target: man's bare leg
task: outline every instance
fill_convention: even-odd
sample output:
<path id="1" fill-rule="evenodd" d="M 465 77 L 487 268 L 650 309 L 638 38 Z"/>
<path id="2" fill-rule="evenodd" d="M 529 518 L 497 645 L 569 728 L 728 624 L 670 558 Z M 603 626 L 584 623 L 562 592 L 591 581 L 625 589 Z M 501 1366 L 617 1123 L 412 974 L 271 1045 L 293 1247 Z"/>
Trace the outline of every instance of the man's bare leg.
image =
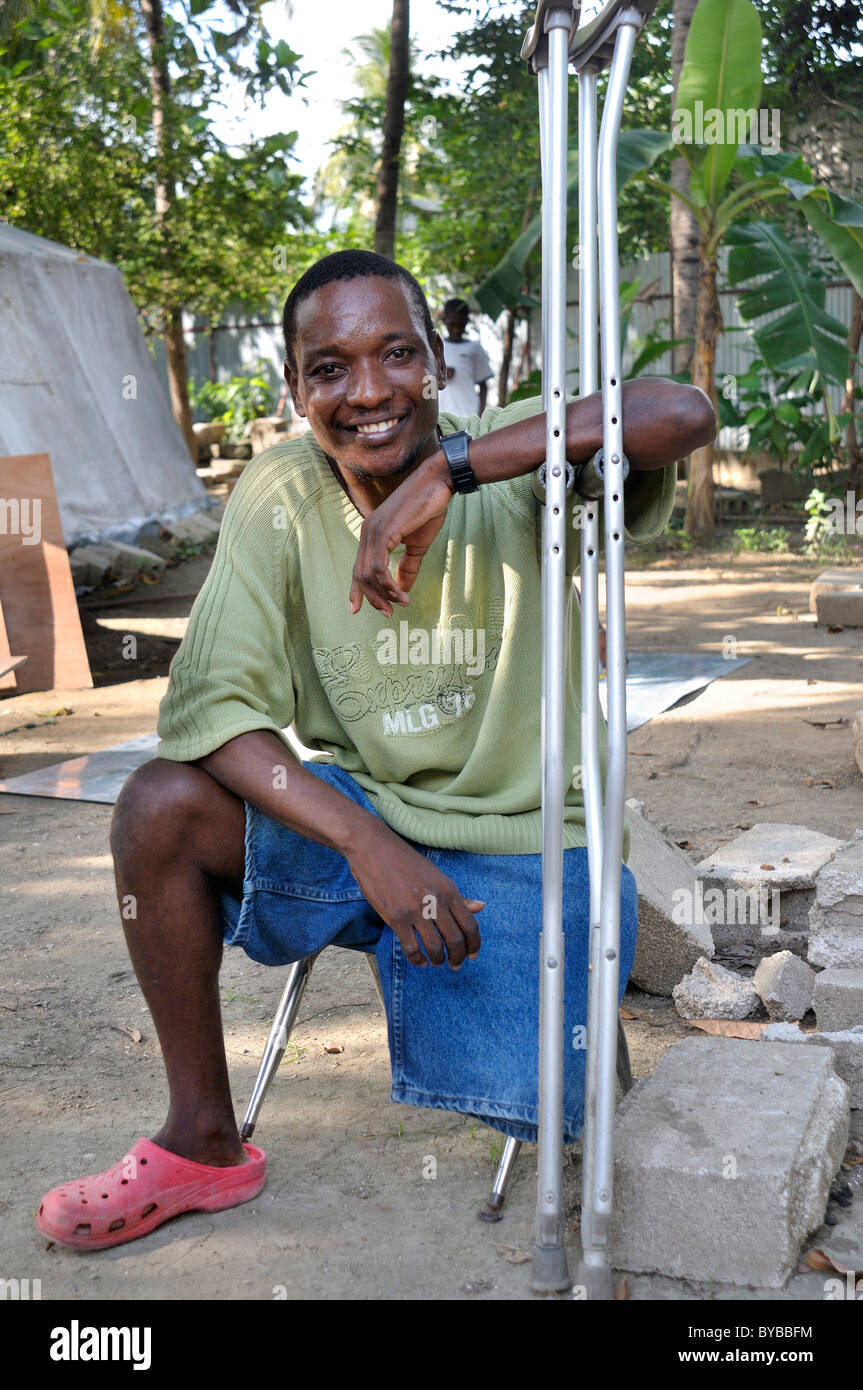
<path id="1" fill-rule="evenodd" d="M 196 766 L 156 759 L 135 772 L 125 785 L 116 807 L 111 833 L 117 888 L 129 953 L 159 1036 L 168 1079 L 170 1104 L 165 1126 L 151 1137 L 155 1143 L 194 1162 L 228 1167 L 246 1161 L 236 1122 L 227 1072 L 218 984 L 223 949 L 219 892 L 226 890 L 242 898 L 245 832 L 244 803 Z M 128 915 L 130 900 L 136 915 Z"/>

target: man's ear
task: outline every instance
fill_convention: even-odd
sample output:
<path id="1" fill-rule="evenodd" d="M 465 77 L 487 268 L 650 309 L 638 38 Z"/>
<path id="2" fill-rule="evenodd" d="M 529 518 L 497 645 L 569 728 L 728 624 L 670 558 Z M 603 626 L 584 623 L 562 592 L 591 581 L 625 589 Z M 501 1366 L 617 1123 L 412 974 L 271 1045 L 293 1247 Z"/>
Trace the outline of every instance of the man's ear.
<path id="1" fill-rule="evenodd" d="M 291 369 L 287 361 L 284 362 L 284 377 L 289 389 L 295 412 L 302 418 L 306 418 L 306 413 L 299 395 L 299 385 L 298 374 Z"/>
<path id="2" fill-rule="evenodd" d="M 443 340 L 438 332 L 434 333 L 433 348 L 436 364 L 436 369 L 437 385 L 439 390 L 444 390 L 448 379 L 444 345 Z"/>

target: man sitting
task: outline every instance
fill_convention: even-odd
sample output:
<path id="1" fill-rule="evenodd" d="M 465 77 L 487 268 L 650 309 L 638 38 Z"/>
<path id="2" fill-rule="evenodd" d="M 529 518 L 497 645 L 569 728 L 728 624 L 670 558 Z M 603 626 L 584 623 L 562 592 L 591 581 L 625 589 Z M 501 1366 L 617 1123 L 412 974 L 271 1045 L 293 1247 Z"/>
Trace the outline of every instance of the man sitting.
<path id="1" fill-rule="evenodd" d="M 264 452 L 245 470 L 226 511 L 214 562 L 193 610 L 160 711 L 158 757 L 130 777 L 117 803 L 111 839 L 119 895 L 129 951 L 161 1043 L 171 1097 L 165 1125 L 103 1174 L 54 1188 L 39 1208 L 38 1226 L 55 1241 L 98 1249 L 140 1236 L 181 1210 L 220 1209 L 254 1198 L 264 1184 L 265 1154 L 239 1138 L 229 1087 L 217 985 L 224 941 L 268 965 L 295 961 L 333 942 L 376 953 L 385 998 L 395 1101 L 461 1111 L 520 1139 L 536 1135 L 537 940 L 541 922 L 540 703 L 540 503 L 533 476 L 545 453 L 545 419 L 538 399 L 485 411 L 465 451 L 464 420 L 438 410 L 447 364 L 421 288 L 405 269 L 373 253 L 350 250 L 321 259 L 296 283 L 285 305 L 286 380 L 310 433 Z M 647 378 L 624 386 L 624 446 L 632 468 L 626 487 L 627 534 L 641 542 L 662 533 L 672 507 L 677 460 L 715 436 L 714 411 L 702 391 Z M 565 805 L 566 1028 L 582 1025 L 586 1016 L 588 881 L 583 795 L 574 777 Z M 597 394 L 567 406 L 567 457 L 577 465 L 601 446 L 601 399 Z M 567 1047 L 565 1138 L 575 1140 L 582 1121 L 585 1053 Z M 621 996 L 634 956 L 637 907 L 633 875 L 624 868 L 621 907 Z M 577 697 L 567 714 L 567 767 L 580 764 Z M 578 605 L 571 603 L 570 691 L 578 691 Z M 291 725 L 321 761 L 298 762 L 282 732 Z M 569 526 L 568 571 L 577 567 L 579 532 Z"/>

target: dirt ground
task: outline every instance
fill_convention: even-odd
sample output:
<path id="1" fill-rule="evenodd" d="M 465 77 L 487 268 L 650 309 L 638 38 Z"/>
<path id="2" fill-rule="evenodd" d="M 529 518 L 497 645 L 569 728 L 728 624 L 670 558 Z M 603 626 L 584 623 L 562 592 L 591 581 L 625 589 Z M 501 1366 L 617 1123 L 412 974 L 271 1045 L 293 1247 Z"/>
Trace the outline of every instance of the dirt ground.
<path id="1" fill-rule="evenodd" d="M 60 1180 L 107 1166 L 161 1124 L 165 1096 L 157 1040 L 125 954 L 113 893 L 108 846 L 110 806 L 4 795 L 0 797 L 0 866 L 5 902 L 0 931 L 6 962 L 0 987 L 0 1054 L 5 1180 L 0 1200 L 4 1276 L 42 1280 L 42 1299 L 216 1299 L 508 1300 L 528 1298 L 535 1198 L 535 1151 L 527 1146 L 520 1157 L 503 1221 L 491 1226 L 477 1220 L 501 1148 L 502 1136 L 457 1115 L 391 1105 L 384 1018 L 361 958 L 331 950 L 317 964 L 291 1045 L 267 1099 L 255 1138 L 269 1153 L 268 1184 L 257 1201 L 216 1216 L 190 1213 L 132 1244 L 91 1255 L 46 1246 L 32 1222 L 41 1194 Z M 629 574 L 629 644 L 636 649 L 719 652 L 731 637 L 748 663 L 630 736 L 629 795 L 645 800 L 647 815 L 697 860 L 757 821 L 798 823 L 847 839 L 863 824 L 863 781 L 852 756 L 849 722 L 863 705 L 863 631 L 826 632 L 808 611 L 808 584 L 822 565 L 804 560 L 718 554 L 663 559 Z M 97 688 L 0 699 L 0 778 L 152 732 L 168 659 L 182 636 L 191 600 L 163 596 L 197 590 L 210 561 L 203 555 L 172 570 L 144 605 L 87 607 L 84 622 Z M 229 952 L 221 980 L 228 1054 L 238 1112 L 244 1108 L 285 975 Z M 693 1031 L 664 1000 L 629 990 L 626 1030 L 636 1078 L 646 1074 L 670 1045 Z M 795 1274 L 782 1292 L 628 1276 L 630 1299 L 824 1299 L 824 1274 Z M 814 1245 L 844 1237 L 863 1249 L 863 1168 L 849 1170 L 856 1199 L 847 1208 L 830 1203 L 830 1225 L 812 1237 Z M 571 1153 L 567 1173 L 573 1265 L 578 1241 L 578 1152 Z M 123 657 L 123 638 L 137 636 L 137 660 Z"/>

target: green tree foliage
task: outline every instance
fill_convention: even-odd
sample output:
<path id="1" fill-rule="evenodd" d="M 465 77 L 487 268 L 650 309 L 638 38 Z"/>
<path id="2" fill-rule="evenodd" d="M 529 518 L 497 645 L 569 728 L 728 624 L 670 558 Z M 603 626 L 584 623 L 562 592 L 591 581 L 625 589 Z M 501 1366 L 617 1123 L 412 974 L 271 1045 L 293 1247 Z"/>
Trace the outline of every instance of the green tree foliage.
<path id="1" fill-rule="evenodd" d="M 80 0 L 42 0 L 33 9 L 21 0 L 0 36 L 0 215 L 6 221 L 118 265 L 148 330 L 162 332 L 164 308 L 176 304 L 215 320 L 231 299 L 261 304 L 284 286 L 274 250 L 301 235 L 310 218 L 297 193 L 302 180 L 289 165 L 296 134 L 274 135 L 235 149 L 219 139 L 213 125 L 213 110 L 228 78 L 242 76 L 252 98 L 275 84 L 288 92 L 300 82 L 296 55 L 283 42 L 273 46 L 255 27 L 249 10 L 239 28 L 236 9 L 207 15 L 207 0 L 191 0 L 191 10 L 166 14 L 166 40 L 172 85 L 170 171 L 178 190 L 164 233 L 169 246 L 166 259 L 157 233 L 154 200 L 156 176 L 151 103 L 142 20 L 136 4 L 124 3 L 89 5 Z"/>

